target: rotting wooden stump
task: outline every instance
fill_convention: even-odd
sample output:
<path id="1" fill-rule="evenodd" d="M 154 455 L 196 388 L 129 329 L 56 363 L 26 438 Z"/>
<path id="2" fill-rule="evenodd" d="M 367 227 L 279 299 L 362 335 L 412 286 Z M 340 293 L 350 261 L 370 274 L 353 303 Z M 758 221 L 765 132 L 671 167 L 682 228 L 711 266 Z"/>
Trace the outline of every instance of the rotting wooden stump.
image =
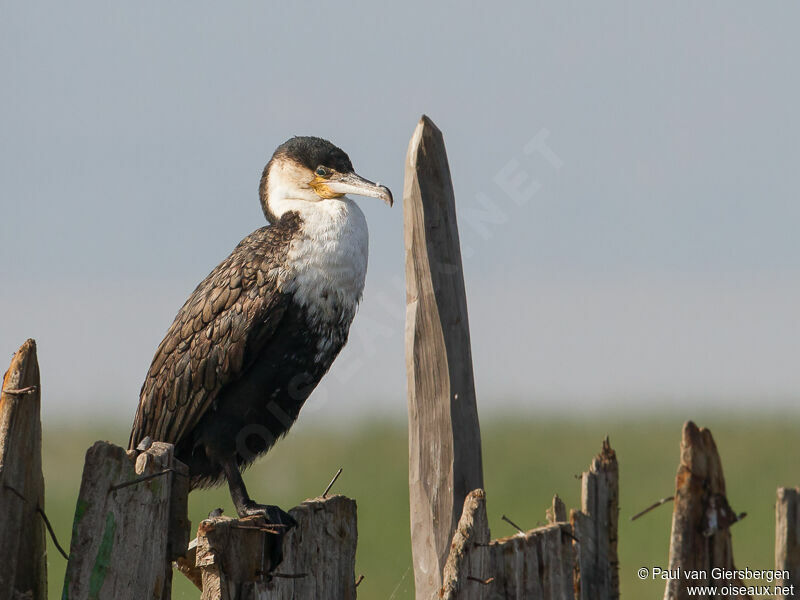
<path id="1" fill-rule="evenodd" d="M 339 495 L 305 501 L 288 512 L 299 524 L 283 536 L 261 518 L 231 519 L 223 516 L 210 518 L 200 523 L 197 540 L 193 544 L 195 565 L 191 568 L 184 558 L 180 570 L 202 588 L 202 600 L 290 600 L 300 598 L 324 598 L 328 600 L 352 600 L 356 598 L 354 571 L 357 539 L 356 501 Z M 283 560 L 278 563 L 276 558 L 280 553 L 282 544 Z"/>
<path id="2" fill-rule="evenodd" d="M 619 598 L 617 553 L 616 548 L 618 516 L 618 470 L 615 453 L 606 440 L 600 454 L 592 461 L 589 471 L 583 474 L 582 511 L 571 511 L 571 522 L 566 522 L 567 512 L 563 502 L 556 495 L 547 513 L 548 525 L 497 540 L 490 540 L 484 490 L 474 490 L 467 497 L 444 571 L 444 583 L 435 598 L 454 600 L 571 600 L 577 599 L 600 600 L 615 600 Z"/>
<path id="3" fill-rule="evenodd" d="M 411 540 L 417 598 L 427 598 L 442 586 L 442 572 L 467 493 L 483 487 L 481 442 L 474 386 L 466 299 L 455 207 L 455 198 L 442 134 L 428 117 L 422 116 L 409 143 L 406 162 L 403 203 L 406 258 L 407 307 L 406 314 L 406 367 L 408 382 L 409 440 L 409 477 Z"/>
<path id="4" fill-rule="evenodd" d="M 776 586 L 784 587 L 794 585 L 796 589 L 800 587 L 800 488 L 786 488 L 782 487 L 777 489 L 776 519 L 775 570 L 789 571 L 789 578 L 776 580 Z M 777 597 L 785 597 L 779 593 Z"/>
<path id="5" fill-rule="evenodd" d="M 689 421 L 683 425 L 680 462 L 677 474 L 669 557 L 669 569 L 685 573 L 690 572 L 705 573 L 706 579 L 690 580 L 684 577 L 668 580 L 664 596 L 665 600 L 682 600 L 690 598 L 688 588 L 695 585 L 715 587 L 732 586 L 742 587 L 741 579 L 716 579 L 711 577 L 711 570 L 716 567 L 728 570 L 735 570 L 734 564 L 730 526 L 740 518 L 732 510 L 726 497 L 725 482 L 720 458 L 711 432 Z M 726 596 L 730 598 L 749 598 L 749 596 Z"/>
<path id="6" fill-rule="evenodd" d="M 46 578 L 46 544 L 44 522 L 38 511 L 44 511 L 44 485 L 41 462 L 40 382 L 35 340 L 28 339 L 15 354 L 3 378 L 0 396 L 0 508 L 0 592 L 0 598 L 28 597 L 34 600 L 42 600 L 47 597 Z"/>
<path id="7" fill-rule="evenodd" d="M 188 468 L 173 458 L 173 445 L 156 442 L 143 452 L 129 451 L 107 442 L 96 442 L 87 452 L 82 481 L 76 508 L 70 551 L 62 597 L 66 600 L 98 599 L 137 600 L 144 598 L 162 600 L 170 598 L 172 566 L 170 562 L 186 551 L 189 524 L 187 516 Z"/>

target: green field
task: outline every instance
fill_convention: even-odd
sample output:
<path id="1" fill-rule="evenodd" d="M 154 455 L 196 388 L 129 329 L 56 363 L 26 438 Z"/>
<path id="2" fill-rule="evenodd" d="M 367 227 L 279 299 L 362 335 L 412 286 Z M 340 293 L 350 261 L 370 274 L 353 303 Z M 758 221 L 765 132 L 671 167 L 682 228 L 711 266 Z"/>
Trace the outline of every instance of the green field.
<path id="1" fill-rule="evenodd" d="M 632 523 L 628 517 L 656 500 L 672 494 L 679 450 L 681 418 L 661 417 L 657 420 L 590 420 L 570 422 L 563 418 L 486 421 L 482 422 L 484 465 L 490 525 L 495 538 L 511 534 L 515 531 L 499 518 L 504 514 L 526 529 L 541 523 L 554 492 L 559 494 L 571 508 L 579 505 L 579 483 L 574 476 L 584 471 L 608 434 L 620 462 L 621 504 L 619 544 L 623 598 L 660 598 L 664 587 L 659 583 L 638 581 L 636 571 L 639 566 L 666 566 L 671 510 L 669 503 Z M 328 430 L 302 425 L 245 475 L 252 495 L 258 500 L 288 507 L 321 493 L 339 466 L 345 469 L 333 490 L 358 500 L 359 542 L 356 575 L 366 575 L 358 590 L 363 599 L 412 599 L 413 589 L 408 528 L 407 455 L 406 429 L 404 423 L 374 422 L 343 429 Z M 748 517 L 732 528 L 737 567 L 773 568 L 775 488 L 780 485 L 800 485 L 800 476 L 794 459 L 800 454 L 797 418 L 778 420 L 700 418 L 697 424 L 711 428 L 723 459 L 730 503 L 736 512 L 747 511 Z M 122 428 L 48 429 L 44 433 L 44 462 L 46 489 L 46 510 L 62 543 L 67 546 L 85 449 L 98 438 L 123 443 L 128 435 Z M 193 493 L 190 497 L 190 516 L 195 526 L 211 509 L 219 506 L 234 514 L 225 489 Z M 60 598 L 65 562 L 52 545 L 48 547 L 50 598 Z M 176 573 L 174 598 L 199 598 L 197 590 Z"/>

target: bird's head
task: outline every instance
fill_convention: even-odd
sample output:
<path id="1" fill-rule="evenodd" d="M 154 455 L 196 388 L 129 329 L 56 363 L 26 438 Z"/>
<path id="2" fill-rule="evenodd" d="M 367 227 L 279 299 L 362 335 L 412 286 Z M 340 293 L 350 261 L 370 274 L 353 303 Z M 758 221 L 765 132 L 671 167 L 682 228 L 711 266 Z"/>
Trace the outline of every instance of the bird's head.
<path id="1" fill-rule="evenodd" d="M 260 194 L 263 211 L 268 220 L 274 224 L 285 212 L 312 207 L 311 203 L 340 198 L 347 194 L 366 196 L 382 199 L 390 207 L 394 201 L 388 188 L 357 175 L 347 154 L 329 141 L 315 137 L 294 137 L 278 147 L 263 172 L 260 187 Z"/>

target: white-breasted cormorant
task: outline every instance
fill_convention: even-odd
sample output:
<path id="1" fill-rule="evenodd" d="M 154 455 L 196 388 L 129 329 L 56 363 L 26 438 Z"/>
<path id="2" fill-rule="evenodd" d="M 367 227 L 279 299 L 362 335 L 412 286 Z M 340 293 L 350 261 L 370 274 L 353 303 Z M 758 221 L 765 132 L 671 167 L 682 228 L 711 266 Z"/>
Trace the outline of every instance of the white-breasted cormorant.
<path id="1" fill-rule="evenodd" d="M 362 295 L 369 251 L 366 218 L 348 193 L 379 198 L 392 205 L 390 189 L 357 176 L 346 153 L 326 140 L 314 137 L 294 137 L 278 147 L 263 172 L 259 189 L 262 209 L 270 225 L 252 232 L 199 284 L 178 313 L 157 350 L 141 390 L 139 404 L 130 438 L 131 449 L 147 438 L 174 444 L 176 457 L 189 466 L 192 488 L 211 486 L 226 480 L 239 517 L 261 513 L 273 522 L 287 523 L 287 515 L 276 507 L 257 504 L 249 497 L 240 472 L 290 429 L 304 403 L 347 341 L 349 328 Z"/>

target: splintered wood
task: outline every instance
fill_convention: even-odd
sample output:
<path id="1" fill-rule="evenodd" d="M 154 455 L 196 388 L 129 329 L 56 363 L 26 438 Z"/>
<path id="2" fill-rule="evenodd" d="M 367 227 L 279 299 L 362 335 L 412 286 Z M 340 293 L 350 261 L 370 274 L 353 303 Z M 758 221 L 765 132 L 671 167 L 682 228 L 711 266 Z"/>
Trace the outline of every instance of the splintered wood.
<path id="1" fill-rule="evenodd" d="M 566 521 L 566 508 L 557 495 L 547 513 L 549 525 L 497 540 L 491 540 L 486 513 L 486 499 L 483 490 L 475 490 L 467 496 L 444 570 L 444 583 L 438 593 L 429 597 L 451 600 L 497 600 L 501 599 L 536 600 L 617 600 L 619 596 L 617 551 L 618 495 L 618 471 L 615 453 L 606 441 L 600 454 L 593 461 L 588 472 L 583 474 L 582 511 L 571 511 L 572 523 Z"/>
<path id="2" fill-rule="evenodd" d="M 665 600 L 683 600 L 689 598 L 689 587 L 698 585 L 714 587 L 733 586 L 741 587 L 743 583 L 739 578 L 723 579 L 711 578 L 711 570 L 715 567 L 734 571 L 734 565 L 730 527 L 739 518 L 731 508 L 726 497 L 725 482 L 720 458 L 711 432 L 689 421 L 683 425 L 680 462 L 677 474 L 669 557 L 669 567 L 671 571 L 706 573 L 708 577 L 704 580 L 691 580 L 681 577 L 668 580 L 664 596 Z M 730 598 L 749 598 L 749 596 L 726 596 Z"/>
<path id="3" fill-rule="evenodd" d="M 510 599 L 551 600 L 572 600 L 574 560 L 570 524 L 563 522 L 497 540 L 491 540 L 486 513 L 484 490 L 476 490 L 468 494 L 444 571 L 444 584 L 438 597 L 448 600 Z"/>
<path id="4" fill-rule="evenodd" d="M 417 598 L 424 598 L 436 593 L 442 584 L 442 572 L 467 493 L 483 486 L 481 443 L 474 387 L 468 319 L 453 188 L 442 134 L 428 117 L 422 116 L 409 143 L 405 169 L 404 202 L 407 301 L 406 320 L 406 367 L 408 382 L 409 440 L 409 476 L 411 539 Z"/>
<path id="5" fill-rule="evenodd" d="M 776 513 L 775 570 L 789 571 L 789 578 L 776 580 L 776 584 L 781 587 L 793 585 L 800 588 L 800 488 L 778 488 L 777 494 Z"/>
<path id="6" fill-rule="evenodd" d="M 0 586 L 0 598 L 30 597 L 34 600 L 42 600 L 47 597 L 46 578 L 46 547 L 44 522 L 38 511 L 44 509 L 44 485 L 41 462 L 40 383 L 35 340 L 29 339 L 17 350 L 3 379 L 0 397 L 0 508 Z"/>
<path id="7" fill-rule="evenodd" d="M 181 571 L 196 583 L 202 585 L 202 600 L 290 600 L 300 598 L 323 598 L 331 600 L 354 600 L 356 596 L 354 570 L 357 539 L 356 501 L 338 495 L 306 501 L 288 512 L 299 524 L 283 536 L 261 518 L 231 519 L 223 516 L 206 519 L 200 525 L 192 553 L 195 564 L 189 567 L 187 560 L 182 561 Z"/>
<path id="8" fill-rule="evenodd" d="M 172 560 L 185 552 L 188 538 L 186 511 L 188 486 L 179 479 L 187 479 L 188 469 L 173 458 L 173 445 L 156 442 L 142 453 L 130 451 L 106 442 L 96 442 L 87 452 L 83 476 L 76 508 L 70 552 L 62 598 L 75 600 L 89 598 L 112 598 L 119 600 L 148 598 L 163 600 L 170 598 Z"/>
<path id="9" fill-rule="evenodd" d="M 618 465 L 615 454 L 607 438 L 603 443 L 601 453 L 594 458 L 588 472 L 582 474 L 582 511 L 572 511 L 571 520 L 578 541 L 580 580 L 578 599 L 583 600 L 605 600 L 619 597 L 619 580 L 617 546 L 619 503 Z"/>

